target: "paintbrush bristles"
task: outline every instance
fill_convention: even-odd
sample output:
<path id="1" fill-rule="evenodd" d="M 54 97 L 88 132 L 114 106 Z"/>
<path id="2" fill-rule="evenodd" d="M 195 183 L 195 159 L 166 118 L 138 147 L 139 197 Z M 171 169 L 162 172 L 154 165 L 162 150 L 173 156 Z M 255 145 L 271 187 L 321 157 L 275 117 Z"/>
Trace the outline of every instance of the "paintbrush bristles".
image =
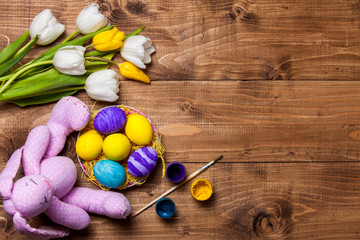
<path id="1" fill-rule="evenodd" d="M 171 188 L 164 193 L 162 194 L 154 200 L 152 201 L 144 207 L 134 214 L 131 215 L 132 218 L 136 217 L 138 215 L 144 211 L 155 203 L 160 199 L 168 195 L 186 183 L 204 171 L 218 161 L 223 158 L 223 155 L 220 155 L 220 156 L 207 164 L 198 170 L 193 173 L 181 182 Z"/>

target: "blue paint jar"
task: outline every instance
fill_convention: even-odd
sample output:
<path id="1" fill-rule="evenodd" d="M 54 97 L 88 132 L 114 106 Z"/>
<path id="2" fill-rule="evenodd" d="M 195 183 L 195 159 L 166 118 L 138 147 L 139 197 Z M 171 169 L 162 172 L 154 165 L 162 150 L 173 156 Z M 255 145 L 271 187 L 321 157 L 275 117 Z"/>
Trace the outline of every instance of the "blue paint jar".
<path id="1" fill-rule="evenodd" d="M 155 208 L 157 215 L 164 219 L 166 219 L 170 218 L 174 215 L 175 211 L 175 203 L 169 198 L 160 198 L 156 203 Z"/>

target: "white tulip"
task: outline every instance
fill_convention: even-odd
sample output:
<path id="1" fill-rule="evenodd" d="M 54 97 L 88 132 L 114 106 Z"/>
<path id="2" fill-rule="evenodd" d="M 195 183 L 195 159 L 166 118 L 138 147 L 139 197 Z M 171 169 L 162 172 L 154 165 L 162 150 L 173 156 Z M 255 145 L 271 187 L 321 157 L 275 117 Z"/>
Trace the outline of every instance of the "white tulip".
<path id="1" fill-rule="evenodd" d="M 55 54 L 53 60 L 53 64 L 58 71 L 64 74 L 71 75 L 82 75 L 86 72 L 84 62 L 85 64 L 84 54 L 86 49 L 84 47 L 80 46 L 70 45 L 71 46 L 66 46 L 59 49 Z"/>
<path id="2" fill-rule="evenodd" d="M 39 35 L 39 38 L 36 44 L 41 45 L 45 45 L 49 44 L 58 38 L 65 30 L 65 26 L 59 22 L 57 21 L 50 9 L 46 9 L 38 14 L 39 15 L 35 16 L 30 26 L 29 31 L 30 35 L 32 39 Z"/>
<path id="3" fill-rule="evenodd" d="M 145 64 L 151 63 L 151 59 L 150 54 L 152 54 L 155 50 L 156 49 L 152 46 L 152 42 L 150 38 L 140 35 L 135 35 L 137 36 L 132 36 L 126 39 L 121 49 L 121 56 L 126 60 L 132 63 L 138 67 L 142 69 L 146 68 Z"/>
<path id="4" fill-rule="evenodd" d="M 85 35 L 96 31 L 106 26 L 107 24 L 107 20 L 105 16 L 101 13 L 99 11 L 99 4 L 95 3 L 92 4 L 84 8 L 79 14 L 76 21 L 76 25 L 79 32 Z"/>
<path id="5" fill-rule="evenodd" d="M 110 102 L 114 102 L 120 97 L 116 94 L 119 92 L 119 84 L 120 84 L 119 80 L 116 76 L 116 72 L 112 70 L 108 69 L 104 70 L 101 70 L 93 73 L 87 77 L 85 84 L 85 89 L 87 93 L 92 99 L 102 101 Z"/>

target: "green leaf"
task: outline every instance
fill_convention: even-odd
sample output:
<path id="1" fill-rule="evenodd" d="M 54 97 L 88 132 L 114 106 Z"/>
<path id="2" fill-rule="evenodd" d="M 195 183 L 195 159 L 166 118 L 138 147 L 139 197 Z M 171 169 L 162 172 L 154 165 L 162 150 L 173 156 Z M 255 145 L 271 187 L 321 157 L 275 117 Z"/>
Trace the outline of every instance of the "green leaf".
<path id="1" fill-rule="evenodd" d="M 21 107 L 32 105 L 42 104 L 57 101 L 63 97 L 68 96 L 75 94 L 78 90 L 72 90 L 74 91 L 69 91 L 56 93 L 43 95 L 39 96 L 14 100 L 8 101 L 15 104 Z"/>
<path id="2" fill-rule="evenodd" d="M 89 52 L 84 55 L 86 57 L 92 56 L 96 56 L 100 57 L 110 53 L 114 53 L 113 52 L 115 53 L 119 50 L 117 49 L 115 50 L 103 52 L 95 50 L 96 51 Z"/>
<path id="3" fill-rule="evenodd" d="M 100 64 L 88 66 L 86 67 L 87 73 L 91 74 L 92 73 L 102 70 L 108 69 L 109 68 L 111 64 L 110 63 L 106 63 L 104 64 Z"/>
<path id="4" fill-rule="evenodd" d="M 1 76 L 11 68 L 17 64 L 28 52 L 31 48 L 36 42 L 38 38 L 37 37 L 33 39 L 22 48 L 14 55 L 5 62 L 4 61 L 1 65 L 0 63 L 0 76 Z"/>
<path id="5" fill-rule="evenodd" d="M 6 47 L 1 50 L 0 53 L 0 64 L 1 64 L 7 60 L 15 54 L 15 53 L 25 41 L 28 37 L 29 35 L 29 31 L 28 31 L 25 33 L 13 42 Z"/>
<path id="6" fill-rule="evenodd" d="M 91 61 L 85 61 L 88 62 L 86 66 L 87 73 L 89 74 L 93 73 L 97 71 L 108 69 L 111 65 L 111 63 L 99 61 L 95 61 L 89 62 Z M 116 53 L 117 52 L 112 52 L 104 56 L 103 57 L 103 58 L 111 60 L 114 56 Z"/>
<path id="7" fill-rule="evenodd" d="M 55 69 L 56 68 L 51 68 L 50 70 L 34 75 L 13 83 L 0 95 L 0 101 L 6 101 L 18 99 L 27 98 L 40 95 L 42 94 L 46 94 L 55 89 L 65 87 L 69 87 L 84 86 L 87 75 L 77 76 L 73 76 L 62 74 Z"/>
<path id="8" fill-rule="evenodd" d="M 61 48 L 62 47 L 72 45 L 84 45 L 85 43 L 86 42 L 91 39 L 97 34 L 104 31 L 112 29 L 115 26 L 113 25 L 106 27 L 99 30 L 93 33 L 88 34 L 82 37 L 75 39 L 71 41 L 62 43 L 57 45 L 50 49 L 45 52 L 33 61 L 33 62 L 37 62 L 49 60 L 52 60 L 57 50 Z"/>
<path id="9" fill-rule="evenodd" d="M 125 40 L 126 39 L 131 36 L 137 35 L 138 34 L 146 28 L 146 26 L 145 26 L 141 28 L 140 28 L 125 36 Z"/>

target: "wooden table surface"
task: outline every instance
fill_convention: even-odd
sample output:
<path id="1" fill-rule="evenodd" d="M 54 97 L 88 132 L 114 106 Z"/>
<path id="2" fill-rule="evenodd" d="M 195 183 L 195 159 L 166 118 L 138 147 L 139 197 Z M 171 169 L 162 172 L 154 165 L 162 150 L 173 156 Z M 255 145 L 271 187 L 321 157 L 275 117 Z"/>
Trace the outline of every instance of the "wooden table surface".
<path id="1" fill-rule="evenodd" d="M 150 85 L 122 79 L 119 100 L 115 103 L 140 108 L 153 121 L 161 134 L 166 148 L 166 162 L 182 161 L 190 173 L 222 153 L 224 159 L 199 176 L 207 179 L 213 184 L 214 194 L 208 202 L 197 202 L 190 194 L 190 182 L 170 195 L 177 207 L 175 216 L 169 220 L 161 220 L 152 207 L 134 219 L 118 220 L 91 214 L 91 224 L 84 230 L 72 231 L 68 239 L 336 239 L 360 239 L 360 5 L 359 0 L 228 0 L 165 1 L 161 0 L 100 0 L 101 9 L 111 22 L 127 33 L 142 26 L 149 26 L 142 34 L 152 38 L 156 51 L 146 72 L 152 80 Z M 91 0 L 13 0 L 0 3 L 0 48 L 5 46 L 26 31 L 35 15 L 46 8 L 50 8 L 58 19 L 67 27 L 59 42 L 75 30 L 75 19 L 82 8 L 90 4 Z M 47 122 L 54 103 L 23 108 L 7 103 L 0 103 L 0 169 L 2 170 L 13 151 L 22 146 L 30 129 Z M 161 178 L 160 164 L 144 185 L 123 191 L 136 211 L 172 186 L 166 178 Z M 0 239 L 24 239 L 14 228 L 10 217 L 0 207 Z M 76 161 L 74 145 L 77 134 L 73 133 L 69 137 L 62 154 Z M 21 62 L 28 62 L 49 47 L 35 47 Z M 81 168 L 77 163 L 78 173 L 77 186 L 96 187 L 81 177 Z M 31 219 L 30 225 L 51 224 L 45 215 Z M 94 102 L 83 91 L 76 95 L 90 107 Z M 105 103 L 96 103 L 95 109 L 109 105 Z"/>

